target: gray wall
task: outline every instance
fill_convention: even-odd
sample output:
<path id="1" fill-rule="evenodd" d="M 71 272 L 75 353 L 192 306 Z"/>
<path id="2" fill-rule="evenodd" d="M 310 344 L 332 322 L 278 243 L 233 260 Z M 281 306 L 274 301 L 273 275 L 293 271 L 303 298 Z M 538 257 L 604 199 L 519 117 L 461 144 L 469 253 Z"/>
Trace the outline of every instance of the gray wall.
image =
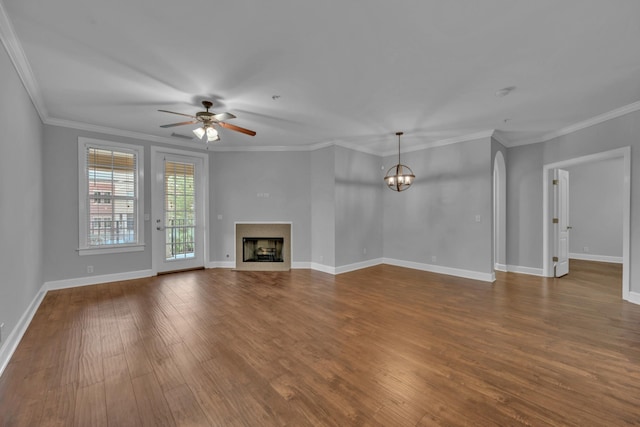
<path id="1" fill-rule="evenodd" d="M 542 175 L 543 165 L 571 159 L 627 146 L 631 146 L 631 190 L 630 271 L 631 291 L 640 293 L 640 257 L 633 255 L 640 253 L 640 212 L 640 171 L 640 111 L 636 111 L 620 117 L 541 143 L 526 146 L 510 148 L 508 152 L 509 158 L 507 175 L 508 183 L 508 264 L 542 268 Z"/>
<path id="2" fill-rule="evenodd" d="M 507 265 L 532 268 L 542 268 L 542 214 L 542 144 L 534 144 L 509 149 L 507 167 Z"/>
<path id="3" fill-rule="evenodd" d="M 335 148 L 333 146 L 311 152 L 310 188 L 311 194 L 311 262 L 330 267 L 335 267 L 336 263 L 335 250 L 335 213 L 336 209 L 335 188 Z"/>
<path id="4" fill-rule="evenodd" d="M 150 221 L 144 221 L 146 246 L 143 252 L 135 252 L 80 256 L 77 251 L 78 245 L 78 136 L 144 146 L 145 181 L 144 186 L 144 204 L 146 213 L 151 213 L 151 183 L 150 142 L 135 139 L 97 133 L 56 126 L 46 125 L 44 129 L 44 137 L 43 154 L 45 161 L 43 165 L 44 185 L 44 278 L 45 282 L 126 272 L 142 271 L 151 269 L 151 245 L 153 236 Z M 95 270 L 92 274 L 87 273 L 87 265 L 92 265 Z M 167 145 L 155 143 L 153 145 L 162 147 Z"/>
<path id="5" fill-rule="evenodd" d="M 402 156 L 402 162 L 412 168 L 416 178 L 412 187 L 402 193 L 384 190 L 384 224 L 383 228 L 384 248 L 384 257 L 388 258 L 486 273 L 493 272 L 491 244 L 492 240 L 492 199 L 491 138 L 476 140 L 407 153 Z M 387 169 L 397 162 L 395 155 L 385 158 L 385 165 Z M 475 222 L 476 215 L 480 215 L 481 222 Z M 432 261 L 434 255 L 437 261 Z"/>
<path id="6" fill-rule="evenodd" d="M 6 338 L 15 329 L 18 322 L 42 286 L 43 282 L 42 245 L 43 241 L 42 222 L 43 217 L 42 132 L 41 121 L 4 48 L 0 46 L 0 161 L 0 242 L 0 322 L 5 324 L 2 344 L 7 343 Z"/>
<path id="7" fill-rule="evenodd" d="M 212 255 L 216 261 L 235 261 L 234 250 L 234 222 L 285 221 L 292 221 L 292 262 L 309 262 L 311 255 L 310 233 L 311 223 L 310 168 L 311 167 L 310 152 L 214 152 L 210 161 L 210 195 L 213 199 L 214 209 L 211 213 L 211 222 L 214 229 Z M 222 215 L 223 220 L 218 220 L 218 215 Z"/>
<path id="8" fill-rule="evenodd" d="M 570 181 L 569 212 L 569 221 L 572 228 L 570 235 L 570 253 L 622 257 L 623 177 L 623 162 L 621 158 L 607 160 L 573 166 L 565 169 L 569 172 Z"/>
<path id="9" fill-rule="evenodd" d="M 380 157 L 341 147 L 335 147 L 335 244 L 336 266 L 343 266 L 375 259 L 382 258 L 383 254 L 383 191 L 387 191 L 383 181 L 384 173 L 381 169 L 382 161 Z"/>

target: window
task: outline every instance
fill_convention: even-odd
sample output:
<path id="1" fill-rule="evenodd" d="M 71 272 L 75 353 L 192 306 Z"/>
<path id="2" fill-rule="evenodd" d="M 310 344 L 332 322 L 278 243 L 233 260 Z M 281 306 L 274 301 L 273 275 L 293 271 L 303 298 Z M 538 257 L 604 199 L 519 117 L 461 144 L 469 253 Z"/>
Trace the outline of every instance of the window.
<path id="1" fill-rule="evenodd" d="M 143 185 L 141 181 L 143 176 L 143 147 L 91 139 L 80 137 L 79 142 L 79 249 L 80 255 L 142 250 L 144 245 L 143 232 L 144 228 Z"/>

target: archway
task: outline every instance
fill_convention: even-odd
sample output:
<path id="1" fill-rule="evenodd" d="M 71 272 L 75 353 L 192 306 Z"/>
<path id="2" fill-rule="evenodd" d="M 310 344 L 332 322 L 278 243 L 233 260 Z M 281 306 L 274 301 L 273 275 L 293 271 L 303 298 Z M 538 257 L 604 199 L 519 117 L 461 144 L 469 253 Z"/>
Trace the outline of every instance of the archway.
<path id="1" fill-rule="evenodd" d="M 495 156 L 493 168 L 493 265 L 494 270 L 503 271 L 507 271 L 506 248 L 506 164 L 502 152 L 498 151 Z"/>

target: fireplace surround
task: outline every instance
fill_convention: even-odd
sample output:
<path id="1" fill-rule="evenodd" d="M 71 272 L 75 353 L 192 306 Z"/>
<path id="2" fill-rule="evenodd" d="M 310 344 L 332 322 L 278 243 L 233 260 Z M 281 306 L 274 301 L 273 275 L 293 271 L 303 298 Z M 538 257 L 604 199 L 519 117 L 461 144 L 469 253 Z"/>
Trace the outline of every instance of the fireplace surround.
<path id="1" fill-rule="evenodd" d="M 289 271 L 291 267 L 291 223 L 277 222 L 244 223 L 235 222 L 235 250 L 236 270 L 243 271 Z"/>

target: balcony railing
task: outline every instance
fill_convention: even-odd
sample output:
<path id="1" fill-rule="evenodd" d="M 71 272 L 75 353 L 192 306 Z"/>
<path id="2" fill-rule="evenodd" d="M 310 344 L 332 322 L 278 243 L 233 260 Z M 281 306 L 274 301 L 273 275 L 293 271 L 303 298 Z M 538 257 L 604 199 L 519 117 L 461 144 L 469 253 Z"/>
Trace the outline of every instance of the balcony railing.
<path id="1" fill-rule="evenodd" d="M 92 246 L 136 243 L 136 236 L 133 220 L 101 220 L 91 220 L 90 222 L 89 233 L 90 243 Z"/>

